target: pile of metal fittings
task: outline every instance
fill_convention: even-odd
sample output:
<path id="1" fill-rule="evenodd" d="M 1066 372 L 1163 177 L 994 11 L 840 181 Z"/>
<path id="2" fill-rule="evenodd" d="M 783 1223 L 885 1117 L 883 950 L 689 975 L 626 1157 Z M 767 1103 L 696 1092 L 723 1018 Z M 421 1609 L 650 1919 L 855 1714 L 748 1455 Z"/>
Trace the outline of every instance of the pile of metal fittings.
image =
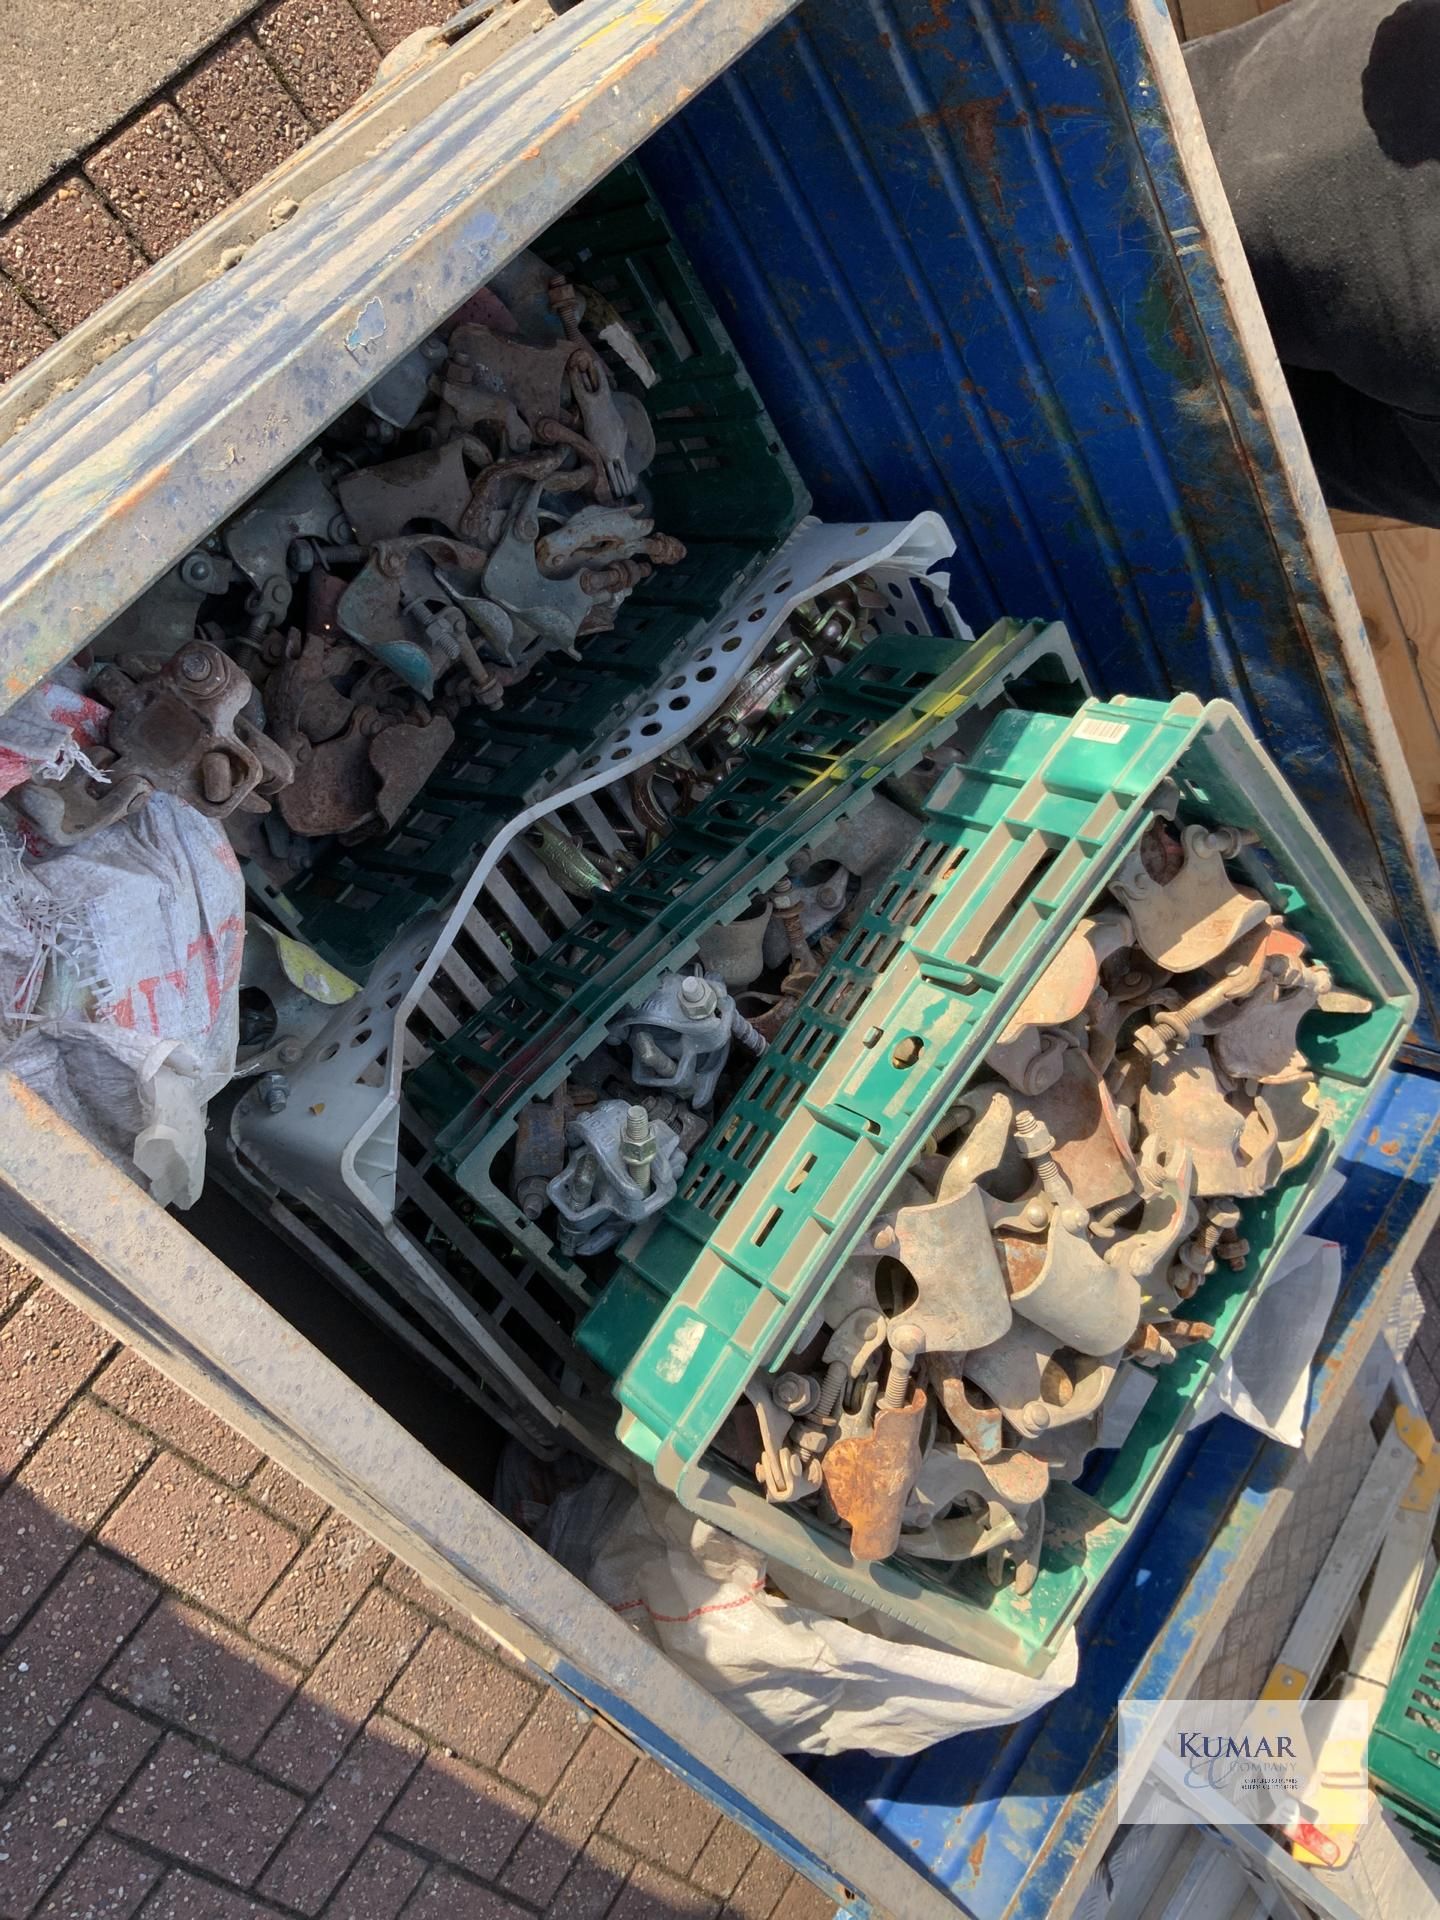
<path id="1" fill-rule="evenodd" d="M 628 800 L 637 817 L 654 833 L 663 834 L 675 819 L 689 812 L 779 724 L 792 715 L 817 680 L 863 648 L 875 631 L 875 613 L 884 603 L 884 596 L 869 575 L 861 575 L 822 591 L 790 612 L 765 650 L 713 716 L 696 732 L 627 781 Z"/>
<path id="2" fill-rule="evenodd" d="M 1299 1038 L 1308 1012 L 1364 1013 L 1369 1001 L 1341 990 L 1261 893 L 1233 878 L 1226 864 L 1255 836 L 1232 828 L 1174 823 L 1158 812 L 1132 856 L 1019 1006 L 974 1082 L 938 1128 L 833 1284 L 783 1372 L 757 1375 L 747 1391 L 758 1425 L 757 1476 L 771 1502 L 809 1501 L 846 1530 L 857 1562 L 902 1555 L 947 1564 L 984 1557 L 991 1580 L 1027 1591 L 1037 1575 L 1050 1480 L 1075 1480 L 1098 1441 L 1105 1399 L 1125 1361 L 1161 1365 L 1214 1328 L 1187 1316 L 1192 1296 L 1217 1263 L 1245 1267 L 1240 1202 L 1264 1193 L 1314 1149 L 1327 1120 Z"/>
<path id="3" fill-rule="evenodd" d="M 641 390 L 656 379 L 639 343 L 602 296 L 569 285 L 533 254 L 523 254 L 433 336 L 399 362 L 291 468 L 113 623 L 95 645 L 94 695 L 113 709 L 107 748 L 62 783 L 31 783 L 17 804 L 63 844 L 169 791 L 226 820 L 234 844 L 280 884 L 312 861 L 319 840 L 359 840 L 395 824 L 441 762 L 464 708 L 496 709 L 546 654 L 611 628 L 624 598 L 656 569 L 684 559 L 682 544 L 657 530 L 642 484 L 657 443 Z"/>
<path id="4" fill-rule="evenodd" d="M 694 732 L 638 772 L 629 775 L 604 795 L 604 827 L 571 813 L 569 831 L 553 818 L 542 818 L 527 833 L 526 844 L 559 888 L 581 901 L 608 890 L 796 710 L 808 693 L 874 635 L 874 613 L 883 598 L 868 575 L 825 589 L 793 610 L 722 705 Z M 752 985 L 762 970 L 757 947 L 753 972 L 743 978 L 731 962 L 725 934 L 718 934 L 713 944 L 701 943 L 708 964 L 722 972 L 731 987 Z M 824 907 L 808 912 L 812 931 L 828 919 Z M 753 943 L 750 935 L 737 936 L 747 957 Z"/>
<path id="5" fill-rule="evenodd" d="M 610 1024 L 604 1046 L 581 1065 L 550 1099 L 532 1101 L 518 1116 L 510 1182 L 515 1201 L 527 1218 L 549 1221 L 562 1255 L 586 1257 L 605 1251 L 672 1201 L 688 1156 L 708 1130 L 715 1092 L 734 1047 L 751 1059 L 764 1050 L 765 1041 L 744 1018 L 718 975 L 666 971 L 643 1001 Z"/>
<path id="6" fill-rule="evenodd" d="M 845 826 L 828 833 L 781 884 L 747 902 L 741 914 L 701 935 L 697 970 L 662 972 L 650 994 L 610 1023 L 603 1046 L 575 1066 L 557 1092 L 520 1110 L 507 1185 L 521 1213 L 548 1228 L 564 1256 L 584 1258 L 613 1248 L 629 1231 L 660 1212 L 674 1197 L 687 1160 L 711 1126 L 718 1096 L 728 1094 L 767 1046 L 878 887 L 888 879 L 920 829 L 916 817 L 884 794 L 874 794 Z"/>
<path id="7" fill-rule="evenodd" d="M 103 664 L 89 678 L 88 693 L 109 710 L 105 740 L 74 756 L 62 777 L 54 779 L 46 768 L 8 792 L 7 801 L 51 848 L 73 847 L 95 832 L 137 812 L 154 793 L 167 793 L 213 819 L 226 819 L 239 809 L 263 815 L 294 774 L 292 759 L 265 733 L 250 679 L 222 649 L 206 640 L 190 640 L 170 655 L 134 654 Z"/>

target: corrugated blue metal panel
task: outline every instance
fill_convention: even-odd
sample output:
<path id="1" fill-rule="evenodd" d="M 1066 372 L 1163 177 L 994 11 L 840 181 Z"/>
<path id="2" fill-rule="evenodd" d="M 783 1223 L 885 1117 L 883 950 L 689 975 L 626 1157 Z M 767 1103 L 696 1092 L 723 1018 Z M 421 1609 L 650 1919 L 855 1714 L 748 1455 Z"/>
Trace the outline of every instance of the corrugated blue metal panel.
<path id="1" fill-rule="evenodd" d="M 1100 688 L 1158 696 L 1180 688 L 1234 699 L 1267 742 L 1422 982 L 1421 1042 L 1440 1037 L 1440 958 L 1433 935 L 1434 861 L 1410 845 L 1390 805 L 1288 482 L 1201 231 L 1182 156 L 1159 102 L 1134 13 L 1154 0 L 811 0 L 648 144 L 643 156 L 825 516 L 890 518 L 938 507 L 960 536 L 953 576 L 958 604 L 981 626 L 1000 613 L 1064 615 Z"/>

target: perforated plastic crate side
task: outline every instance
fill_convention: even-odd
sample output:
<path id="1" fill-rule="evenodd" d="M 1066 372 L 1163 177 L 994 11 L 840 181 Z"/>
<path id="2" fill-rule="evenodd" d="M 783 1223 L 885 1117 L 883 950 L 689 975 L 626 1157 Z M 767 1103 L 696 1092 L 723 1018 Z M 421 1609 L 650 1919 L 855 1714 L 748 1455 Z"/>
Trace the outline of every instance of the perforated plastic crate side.
<path id="1" fill-rule="evenodd" d="M 558 1279 L 579 1286 L 585 1277 L 498 1186 L 493 1169 L 523 1105 L 550 1092 L 600 1042 L 610 1020 L 649 991 L 661 972 L 689 959 L 702 932 L 743 910 L 756 891 L 777 881 L 794 852 L 834 829 L 882 779 L 906 772 L 924 752 L 950 736 L 961 713 L 998 702 L 1014 677 L 1051 661 L 1062 679 L 1077 674 L 1067 643 L 1056 633 L 1005 621 L 969 647 L 926 636 L 876 639 L 836 677 L 826 681 L 610 894 L 597 897 L 584 918 L 410 1073 L 406 1098 L 430 1132 L 433 1155 L 527 1256 Z"/>
<path id="2" fill-rule="evenodd" d="M 1425 1843 L 1433 1848 L 1440 1835 L 1440 1580 L 1432 1579 L 1426 1599 L 1418 1613 L 1395 1672 L 1376 1717 L 1369 1741 L 1368 1763 L 1371 1783 L 1408 1825 L 1424 1828 Z"/>
<path id="3" fill-rule="evenodd" d="M 408 1096 L 436 1133 L 438 1151 L 454 1166 L 472 1150 L 497 1109 L 515 1092 L 530 1093 L 557 1053 L 572 1053 L 589 1026 L 613 1016 L 669 949 L 674 928 L 698 911 L 713 917 L 743 907 L 748 865 L 763 864 L 797 832 L 814 831 L 818 807 L 863 797 L 851 784 L 865 769 L 876 730 L 901 704 L 920 704 L 922 714 L 906 731 L 921 739 L 949 718 L 948 707 L 931 721 L 927 714 L 964 660 L 967 677 L 974 672 L 963 647 L 947 639 L 898 640 L 879 639 L 787 720 L 626 875 L 615 890 L 593 897 L 581 918 L 439 1046 L 407 1082 Z M 986 670 L 1014 633 L 1008 626 L 977 644 Z"/>
<path id="4" fill-rule="evenodd" d="M 849 1016 L 845 1036 L 783 1120 L 763 1124 L 764 1150 L 743 1187 L 720 1212 L 693 1199 L 710 1160 L 703 1149 L 679 1199 L 626 1264 L 655 1294 L 660 1316 L 619 1380 L 624 1443 L 653 1461 L 665 1447 L 690 1458 L 707 1444 L 757 1366 L 784 1347 L 821 1298 L 851 1217 L 902 1170 L 896 1154 L 959 1089 L 1038 966 L 1057 945 L 1056 916 L 1098 890 L 1097 874 L 1118 825 L 1133 819 L 1194 723 L 1155 703 L 1136 702 L 1117 741 L 1081 736 L 1064 717 L 1015 711 L 999 715 L 968 764 L 949 773 L 931 797 L 926 838 L 949 849 L 942 885 L 917 919 L 900 931 L 895 949 Z M 767 1109 L 767 1055 L 713 1132 L 722 1142 L 738 1106 Z M 902 1040 L 918 1042 L 908 1066 L 891 1060 Z M 806 1001 L 812 1008 L 828 977 L 823 974 Z M 675 1350 L 691 1354 L 683 1370 L 672 1363 Z"/>
<path id="5" fill-rule="evenodd" d="M 865 999 L 898 950 L 904 934 L 928 907 L 955 868 L 957 837 L 950 825 L 932 819 L 921 831 L 903 866 L 868 906 L 749 1078 L 730 1102 L 687 1167 L 677 1195 L 643 1249 L 625 1260 L 606 1286 L 579 1332 L 579 1341 L 611 1377 L 619 1378 L 635 1357 L 670 1294 L 669 1275 L 687 1272 L 697 1249 L 703 1246 L 850 1026 L 864 1014 Z"/>
<path id="6" fill-rule="evenodd" d="M 913 927 L 837 1050 L 783 1124 L 723 1219 L 673 1206 L 582 1326 L 580 1341 L 604 1365 L 642 1334 L 616 1385 L 624 1407 L 618 1434 L 690 1508 L 788 1563 L 953 1644 L 1037 1671 L 1114 1560 L 1175 1448 L 1188 1405 L 1243 1328 L 1261 1275 L 1297 1232 L 1309 1195 L 1334 1159 L 1410 1021 L 1415 995 L 1391 948 L 1232 708 L 1180 700 L 1163 709 L 1150 702 L 1089 703 L 1069 726 L 1039 717 L 1001 715 L 953 793 L 936 795 L 935 814 L 954 823 L 960 862 L 948 887 Z M 1243 1272 L 1213 1275 L 1192 1304 L 1217 1332 L 1164 1371 L 1125 1448 L 1096 1462 L 1080 1486 L 1054 1488 L 1040 1579 L 1026 1597 L 990 1588 L 981 1569 L 965 1565 L 942 1577 L 932 1566 L 897 1559 L 865 1572 L 854 1567 L 843 1538 L 800 1509 L 769 1506 L 743 1477 L 706 1451 L 753 1370 L 780 1359 L 929 1127 L 974 1074 L 1005 1018 L 1145 829 L 1147 800 L 1166 775 L 1179 782 L 1185 810 L 1262 831 L 1270 853 L 1251 862 L 1251 876 L 1292 913 L 1336 976 L 1375 999 L 1369 1016 L 1307 1021 L 1306 1039 L 1332 1126 L 1323 1147 L 1271 1194 L 1245 1208 L 1242 1229 L 1253 1250 Z M 1046 872 L 1028 855 L 1038 887 L 998 932 L 983 917 L 1041 821 L 1053 863 Z M 900 1038 L 937 1039 L 930 1087 L 906 1097 L 889 1055 Z M 1116 781 L 1106 806 L 1097 796 L 1108 748 Z"/>
<path id="7" fill-rule="evenodd" d="M 695 633 L 729 605 L 807 510 L 810 499 L 720 321 L 636 166 L 627 163 L 534 244 L 551 264 L 607 297 L 636 334 L 661 378 L 643 395 L 657 431 L 657 454 L 646 476 L 659 526 L 684 541 L 688 555 L 678 566 L 658 569 L 621 607 L 615 630 L 583 641 L 578 662 L 558 653 L 546 657 L 496 714 L 471 708 L 458 721 L 456 743 L 396 828 L 355 848 L 336 848 L 271 900 L 272 907 L 325 956 L 362 975 L 416 914 L 446 898 L 495 828 L 559 779 L 652 688 Z M 636 386 L 622 363 L 604 348 L 617 383 Z"/>

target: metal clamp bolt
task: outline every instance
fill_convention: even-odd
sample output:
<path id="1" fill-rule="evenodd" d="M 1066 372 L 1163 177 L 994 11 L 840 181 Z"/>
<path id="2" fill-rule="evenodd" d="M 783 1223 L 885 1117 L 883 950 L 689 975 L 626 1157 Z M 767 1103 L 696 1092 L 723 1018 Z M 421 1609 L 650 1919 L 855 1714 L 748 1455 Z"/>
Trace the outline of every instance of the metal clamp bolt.
<path id="1" fill-rule="evenodd" d="M 891 1359 L 889 1371 L 879 1406 L 886 1409 L 903 1408 L 908 1402 L 910 1379 L 918 1359 L 925 1349 L 925 1333 L 921 1327 L 911 1324 L 903 1324 L 891 1329 L 889 1336 Z"/>
<path id="2" fill-rule="evenodd" d="M 1017 1147 L 1022 1156 L 1036 1165 L 1036 1172 L 1045 1193 L 1054 1208 L 1062 1227 L 1073 1233 L 1083 1232 L 1089 1225 L 1089 1213 L 1075 1203 L 1072 1191 L 1053 1156 L 1054 1139 L 1048 1128 L 1031 1111 L 1022 1109 L 1015 1113 L 1015 1130 Z"/>

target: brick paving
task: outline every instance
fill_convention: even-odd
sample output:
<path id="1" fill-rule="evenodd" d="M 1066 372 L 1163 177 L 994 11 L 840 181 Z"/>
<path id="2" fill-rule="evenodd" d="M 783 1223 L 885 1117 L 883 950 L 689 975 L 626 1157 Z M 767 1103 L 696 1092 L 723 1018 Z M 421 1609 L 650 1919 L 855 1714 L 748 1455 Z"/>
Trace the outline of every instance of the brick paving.
<path id="1" fill-rule="evenodd" d="M 455 0 L 270 0 L 80 156 L 78 165 L 46 183 L 0 222 L 0 381 L 7 380 L 131 280 L 352 104 L 370 82 L 380 58 L 410 32 L 441 22 L 456 10 Z"/>
<path id="2" fill-rule="evenodd" d="M 57 1295 L 0 1254 L 0 1920 L 606 1920 L 828 1920 L 834 1905 L 676 1778 L 542 1683 L 364 1533 Z"/>
<path id="3" fill-rule="evenodd" d="M 198 227 L 232 197 L 230 188 L 197 135 L 173 106 L 162 102 L 92 153 L 85 164 L 84 173 L 125 225 L 134 244 L 153 261 Z"/>
<path id="4" fill-rule="evenodd" d="M 32 206 L 0 226 L 0 263 L 13 289 L 57 335 L 78 324 L 144 270 L 145 258 L 130 241 L 122 225 L 88 182 L 71 175 L 54 185 Z"/>

